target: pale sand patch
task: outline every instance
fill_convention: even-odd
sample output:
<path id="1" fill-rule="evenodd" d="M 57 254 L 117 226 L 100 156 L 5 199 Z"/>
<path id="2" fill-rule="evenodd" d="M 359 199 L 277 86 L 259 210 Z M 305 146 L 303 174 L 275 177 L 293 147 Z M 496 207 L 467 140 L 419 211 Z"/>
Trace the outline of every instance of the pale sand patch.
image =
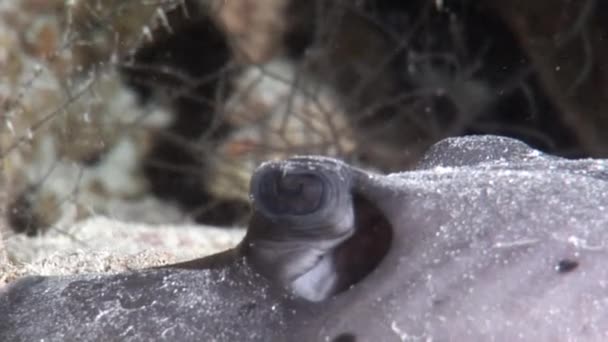
<path id="1" fill-rule="evenodd" d="M 221 228 L 193 225 L 150 225 L 117 221 L 103 217 L 94 217 L 77 224 L 66 231 L 52 230 L 42 236 L 28 237 L 21 235 L 13 235 L 4 238 L 4 247 L 8 261 L 0 262 L 0 286 L 25 275 L 62 275 L 82 273 L 113 273 L 181 261 L 204 256 L 222 251 L 235 246 L 242 238 L 245 232 L 244 228 Z"/>

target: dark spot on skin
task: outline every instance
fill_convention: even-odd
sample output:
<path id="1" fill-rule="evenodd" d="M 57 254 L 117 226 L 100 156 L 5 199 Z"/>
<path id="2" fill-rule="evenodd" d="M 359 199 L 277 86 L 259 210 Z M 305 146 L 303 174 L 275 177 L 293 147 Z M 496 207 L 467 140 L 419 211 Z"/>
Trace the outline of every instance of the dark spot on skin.
<path id="1" fill-rule="evenodd" d="M 444 298 L 439 298 L 437 299 L 433 299 L 432 302 L 433 307 L 439 307 L 443 305 L 446 301 L 446 299 Z"/>
<path id="2" fill-rule="evenodd" d="M 342 333 L 334 338 L 332 341 L 333 342 L 356 342 L 356 336 L 351 333 Z"/>
<path id="3" fill-rule="evenodd" d="M 558 262 L 558 263 L 555 268 L 559 273 L 567 273 L 572 271 L 578 267 L 579 265 L 578 261 L 570 259 L 563 259 Z"/>

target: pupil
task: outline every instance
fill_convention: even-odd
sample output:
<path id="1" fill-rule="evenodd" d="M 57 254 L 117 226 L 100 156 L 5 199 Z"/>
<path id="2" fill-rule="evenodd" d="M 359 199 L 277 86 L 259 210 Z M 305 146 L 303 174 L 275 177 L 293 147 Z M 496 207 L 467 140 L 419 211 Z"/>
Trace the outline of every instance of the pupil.
<path id="1" fill-rule="evenodd" d="M 283 192 L 287 195 L 294 195 L 292 196 L 300 195 L 303 191 L 304 184 L 300 179 L 299 181 L 297 176 L 287 175 L 281 179 L 277 179 L 276 185 L 278 190 L 277 193 Z"/>
<path id="2" fill-rule="evenodd" d="M 312 174 L 290 174 L 284 175 L 280 172 L 272 172 L 263 178 L 260 190 L 261 199 L 267 208 L 276 214 L 293 215 L 303 215 L 311 213 L 315 211 L 321 206 L 324 193 L 324 185 L 322 179 Z"/>

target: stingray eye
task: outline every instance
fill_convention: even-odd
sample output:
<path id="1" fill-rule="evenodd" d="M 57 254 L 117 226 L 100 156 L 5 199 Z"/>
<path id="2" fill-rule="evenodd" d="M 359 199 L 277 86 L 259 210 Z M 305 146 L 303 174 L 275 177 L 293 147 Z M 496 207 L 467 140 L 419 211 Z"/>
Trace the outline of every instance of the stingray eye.
<path id="1" fill-rule="evenodd" d="M 320 208 L 323 203 L 325 188 L 324 180 L 320 177 L 311 173 L 292 173 L 284 174 L 278 170 L 274 172 L 270 172 L 263 176 L 259 190 L 260 199 L 267 208 L 275 214 L 280 215 L 305 215 L 313 212 Z"/>

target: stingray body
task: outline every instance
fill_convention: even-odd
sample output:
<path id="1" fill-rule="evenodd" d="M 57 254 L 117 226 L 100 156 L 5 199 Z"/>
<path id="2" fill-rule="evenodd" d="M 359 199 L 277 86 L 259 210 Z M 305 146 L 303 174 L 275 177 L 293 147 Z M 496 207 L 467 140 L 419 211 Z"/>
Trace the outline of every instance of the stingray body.
<path id="1" fill-rule="evenodd" d="M 253 177 L 251 187 L 254 209 L 246 237 L 235 249 L 202 259 L 167 267 L 121 274 L 62 277 L 31 277 L 18 281 L 0 294 L 0 341 L 106 340 L 255 341 L 529 341 L 608 340 L 608 162 L 601 160 L 568 160 L 547 156 L 513 139 L 486 136 L 448 139 L 433 146 L 416 170 L 390 175 L 372 174 L 330 158 L 304 157 L 262 164 Z"/>

